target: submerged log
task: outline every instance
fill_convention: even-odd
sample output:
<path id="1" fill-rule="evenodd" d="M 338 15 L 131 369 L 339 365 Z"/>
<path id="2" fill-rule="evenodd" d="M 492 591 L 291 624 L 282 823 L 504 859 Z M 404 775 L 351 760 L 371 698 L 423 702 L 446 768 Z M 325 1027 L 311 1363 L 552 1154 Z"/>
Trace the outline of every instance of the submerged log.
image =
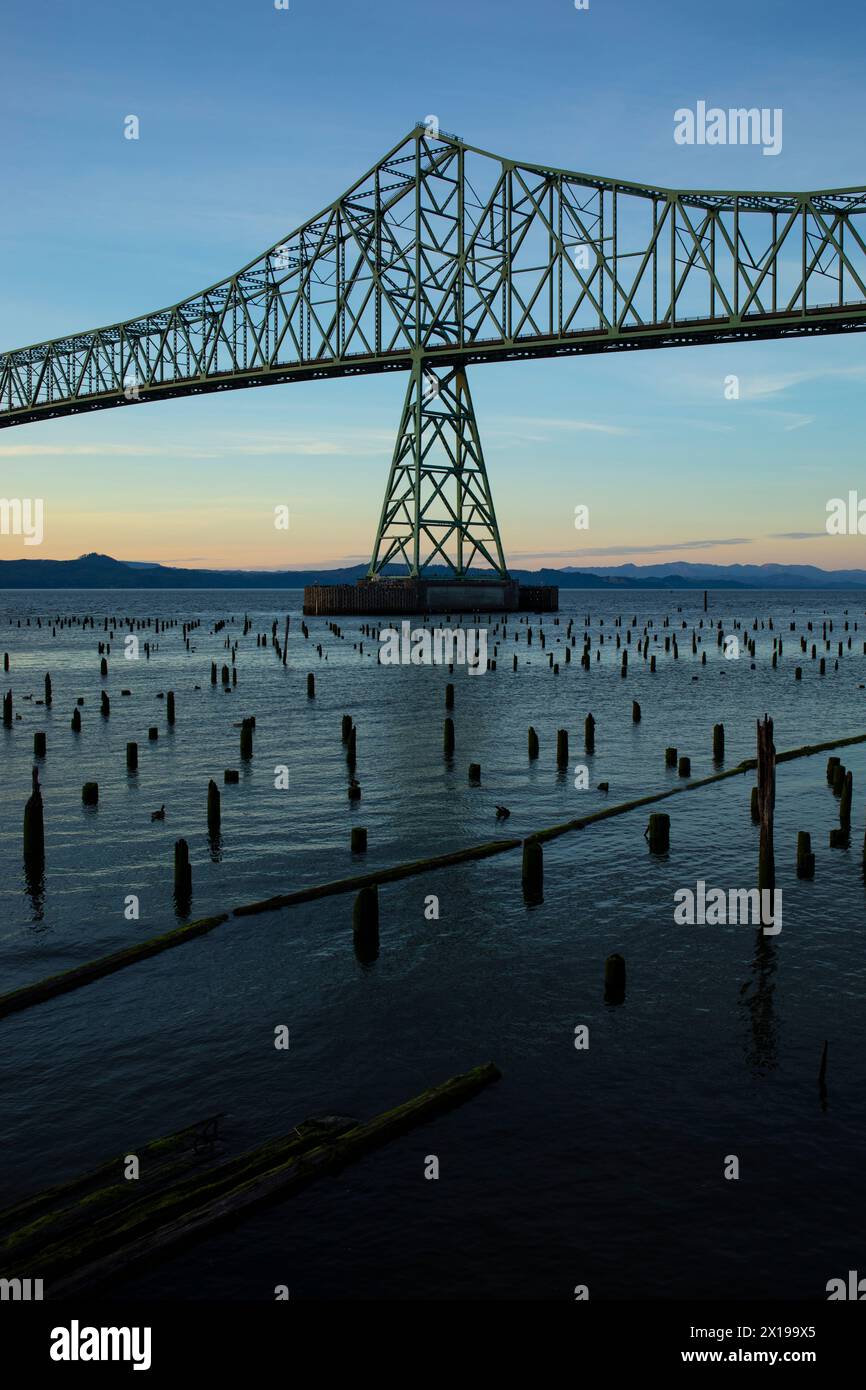
<path id="1" fill-rule="evenodd" d="M 52 1294 L 64 1296 L 80 1288 L 107 1282 L 117 1273 L 211 1230 L 244 1212 L 295 1193 L 322 1176 L 329 1175 L 424 1122 L 468 1100 L 502 1076 L 497 1067 L 489 1063 L 457 1076 L 362 1124 L 348 1117 L 331 1117 L 303 1122 L 287 1135 L 176 1184 L 140 1202 L 114 1222 L 104 1220 L 91 1230 L 85 1228 L 72 1240 L 56 1243 L 30 1257 L 35 1273 L 50 1283 Z"/>

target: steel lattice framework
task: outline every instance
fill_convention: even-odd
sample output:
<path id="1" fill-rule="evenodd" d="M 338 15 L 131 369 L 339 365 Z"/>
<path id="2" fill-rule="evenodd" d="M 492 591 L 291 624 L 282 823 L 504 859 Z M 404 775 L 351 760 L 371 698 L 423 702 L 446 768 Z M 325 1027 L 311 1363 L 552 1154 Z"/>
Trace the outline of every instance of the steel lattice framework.
<path id="1" fill-rule="evenodd" d="M 232 276 L 174 306 L 119 323 L 10 351 L 0 355 L 0 428 L 93 410 L 230 389 L 391 370 L 411 370 L 419 403 L 425 370 L 450 388 L 459 369 L 461 400 L 469 401 L 464 370 L 472 363 L 856 331 L 866 328 L 866 188 L 790 193 L 680 191 L 602 178 L 501 158 L 429 126 L 417 127 L 330 207 Z M 429 506 L 443 502 L 442 480 L 424 476 L 420 403 L 415 406 L 413 497 L 390 484 L 370 571 L 399 552 L 414 570 L 429 560 L 417 544 Z M 441 516 L 447 530 L 428 533 L 433 555 L 443 556 L 434 534 L 475 544 L 480 555 L 501 570 L 501 549 L 479 444 L 478 511 L 464 515 L 453 497 Z M 470 406 L 451 411 L 453 476 L 459 502 L 463 456 L 474 456 L 477 431 Z M 402 498 L 414 545 L 399 540 L 392 504 Z M 406 435 L 405 409 L 391 482 Z"/>

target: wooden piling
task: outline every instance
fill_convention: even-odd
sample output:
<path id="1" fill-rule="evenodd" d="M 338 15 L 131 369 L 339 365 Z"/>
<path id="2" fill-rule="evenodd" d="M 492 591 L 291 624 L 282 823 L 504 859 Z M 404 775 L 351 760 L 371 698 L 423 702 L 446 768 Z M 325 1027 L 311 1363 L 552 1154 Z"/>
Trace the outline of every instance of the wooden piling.
<path id="1" fill-rule="evenodd" d="M 315 678 L 314 673 L 308 673 L 307 678 L 307 698 L 315 698 Z"/>
<path id="2" fill-rule="evenodd" d="M 31 795 L 25 805 L 23 824 L 23 845 L 25 868 L 31 876 L 39 877 L 43 871 L 45 854 L 43 801 L 39 781 L 38 768 L 34 767 L 32 771 L 32 788 Z"/>
<path id="3" fill-rule="evenodd" d="M 605 960 L 604 983 L 604 1001 L 609 1004 L 620 1004 L 624 1002 L 626 985 L 626 966 L 624 958 L 618 953 L 613 953 Z"/>
<path id="4" fill-rule="evenodd" d="M 447 683 L 445 689 L 445 708 L 451 711 L 454 707 L 454 687 L 453 683 Z"/>
<path id="5" fill-rule="evenodd" d="M 73 732 L 80 733 L 81 729 L 81 717 L 79 707 L 74 708 L 71 723 L 71 728 Z"/>
<path id="6" fill-rule="evenodd" d="M 636 724 L 641 722 L 641 709 L 640 705 L 637 701 L 633 701 L 632 706 L 632 722 Z"/>
<path id="7" fill-rule="evenodd" d="M 350 845 L 351 853 L 361 853 L 366 852 L 368 845 L 368 830 L 364 827 L 356 826 L 351 828 Z"/>
<path id="8" fill-rule="evenodd" d="M 677 766 L 678 754 L 677 748 L 669 746 L 665 750 L 665 766 L 669 768 L 674 768 Z"/>
<path id="9" fill-rule="evenodd" d="M 445 757 L 450 757 L 453 755 L 455 746 L 455 736 L 453 719 L 446 717 L 443 728 L 443 749 Z"/>
<path id="10" fill-rule="evenodd" d="M 757 722 L 757 780 L 759 823 L 760 827 L 758 888 L 772 891 L 775 887 L 775 869 L 773 833 L 774 827 L 775 778 L 776 752 L 773 740 L 773 720 L 766 716 Z"/>
<path id="11" fill-rule="evenodd" d="M 254 726 L 252 721 L 247 718 L 242 721 L 240 736 L 240 756 L 242 760 L 247 761 L 253 757 L 253 732 Z"/>
<path id="12" fill-rule="evenodd" d="M 528 905 L 537 904 L 543 900 L 543 850 L 540 842 L 534 838 L 524 840 L 523 847 L 522 872 L 522 883 L 524 898 Z"/>
<path id="13" fill-rule="evenodd" d="M 126 765 L 128 771 L 136 771 L 138 767 L 138 746 L 137 742 L 127 742 L 126 747 Z"/>
<path id="14" fill-rule="evenodd" d="M 585 750 L 588 755 L 594 753 L 595 747 L 595 721 L 593 716 L 590 712 L 586 717 L 585 724 Z"/>
<path id="15" fill-rule="evenodd" d="M 375 959 L 379 952 L 379 908 L 378 885 L 371 885 L 361 889 L 354 902 L 352 923 L 355 948 L 360 959 L 369 962 Z"/>
<path id="16" fill-rule="evenodd" d="M 207 804 L 207 820 L 208 830 L 211 835 L 215 835 L 220 831 L 221 817 L 221 799 L 219 790 L 215 781 L 211 778 L 208 783 Z"/>
<path id="17" fill-rule="evenodd" d="M 650 852 L 659 854 L 668 852 L 670 847 L 670 816 L 665 813 L 651 813 L 645 837 L 648 841 Z"/>
<path id="18" fill-rule="evenodd" d="M 166 698 L 166 712 L 167 722 L 169 726 L 175 725 L 175 695 L 173 691 L 168 691 Z"/>
<path id="19" fill-rule="evenodd" d="M 679 757 L 678 764 L 678 774 L 680 777 L 687 778 L 691 776 L 691 765 L 690 758 L 684 755 Z"/>
<path id="20" fill-rule="evenodd" d="M 539 754 L 539 742 L 537 733 L 534 727 L 530 726 L 528 730 L 528 756 L 530 760 L 538 759 Z"/>
<path id="21" fill-rule="evenodd" d="M 481 765 L 477 763 L 470 763 L 468 771 L 468 779 L 471 784 L 478 785 L 481 781 Z"/>
<path id="22" fill-rule="evenodd" d="M 556 749 L 556 761 L 558 769 L 563 770 L 568 767 L 569 759 L 569 749 L 568 732 L 565 728 L 557 730 Z"/>
<path id="23" fill-rule="evenodd" d="M 99 793 L 98 792 L 98 783 L 94 782 L 86 782 L 82 788 L 82 803 L 87 806 L 94 806 L 98 804 Z"/>
<path id="24" fill-rule="evenodd" d="M 184 839 L 179 839 L 175 842 L 174 853 L 174 891 L 179 907 L 188 904 L 192 890 L 192 872 L 190 863 L 188 842 Z"/>
<path id="25" fill-rule="evenodd" d="M 44 758 L 46 754 L 46 735 L 45 731 L 38 730 L 34 732 L 34 756 Z"/>
<path id="26" fill-rule="evenodd" d="M 725 731 L 723 723 L 713 725 L 713 755 L 714 761 L 719 762 L 724 761 L 725 747 Z"/>
<path id="27" fill-rule="evenodd" d="M 811 836 L 809 832 L 799 831 L 797 837 L 797 847 L 796 870 L 798 879 L 813 879 L 815 871 L 815 856 L 811 848 Z"/>
<path id="28" fill-rule="evenodd" d="M 840 804 L 840 826 L 847 835 L 850 831 L 853 789 L 853 775 L 851 771 L 847 771 L 845 775 Z"/>

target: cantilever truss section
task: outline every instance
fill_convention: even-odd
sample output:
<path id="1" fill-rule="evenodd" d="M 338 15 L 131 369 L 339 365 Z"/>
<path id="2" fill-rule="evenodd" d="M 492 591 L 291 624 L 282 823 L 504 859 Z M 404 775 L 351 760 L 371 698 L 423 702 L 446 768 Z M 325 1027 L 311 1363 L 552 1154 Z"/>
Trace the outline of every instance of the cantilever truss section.
<path id="1" fill-rule="evenodd" d="M 866 187 L 789 193 L 679 190 L 582 174 L 503 157 L 476 148 L 428 123 L 419 125 L 331 205 L 232 275 L 174 306 L 0 354 L 0 426 L 235 388 L 411 368 L 419 354 L 442 365 L 857 331 L 866 328 Z"/>
<path id="2" fill-rule="evenodd" d="M 505 579 L 507 572 L 472 401 L 463 368 L 436 369 L 417 360 L 412 369 L 368 576 L 374 579 L 388 563 L 404 562 L 411 576 L 419 576 L 428 565 L 443 565 L 461 579 L 473 565 L 494 569 Z"/>

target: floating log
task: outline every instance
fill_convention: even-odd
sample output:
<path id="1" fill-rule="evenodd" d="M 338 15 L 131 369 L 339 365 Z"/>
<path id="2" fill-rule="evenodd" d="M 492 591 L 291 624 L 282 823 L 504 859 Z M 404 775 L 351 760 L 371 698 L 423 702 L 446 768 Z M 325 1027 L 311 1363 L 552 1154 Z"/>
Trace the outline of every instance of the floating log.
<path id="1" fill-rule="evenodd" d="M 303 1122 L 287 1135 L 138 1200 L 113 1223 L 103 1218 L 93 1230 L 83 1221 L 70 1239 L 55 1242 L 28 1256 L 37 1275 L 47 1281 L 53 1293 L 64 1297 L 84 1287 L 111 1283 L 119 1271 L 143 1262 L 151 1263 L 165 1251 L 237 1219 L 238 1214 L 291 1195 L 322 1176 L 330 1175 L 424 1122 L 468 1100 L 501 1077 L 497 1068 L 489 1063 L 453 1078 L 362 1124 L 348 1117 L 331 1117 Z"/>

